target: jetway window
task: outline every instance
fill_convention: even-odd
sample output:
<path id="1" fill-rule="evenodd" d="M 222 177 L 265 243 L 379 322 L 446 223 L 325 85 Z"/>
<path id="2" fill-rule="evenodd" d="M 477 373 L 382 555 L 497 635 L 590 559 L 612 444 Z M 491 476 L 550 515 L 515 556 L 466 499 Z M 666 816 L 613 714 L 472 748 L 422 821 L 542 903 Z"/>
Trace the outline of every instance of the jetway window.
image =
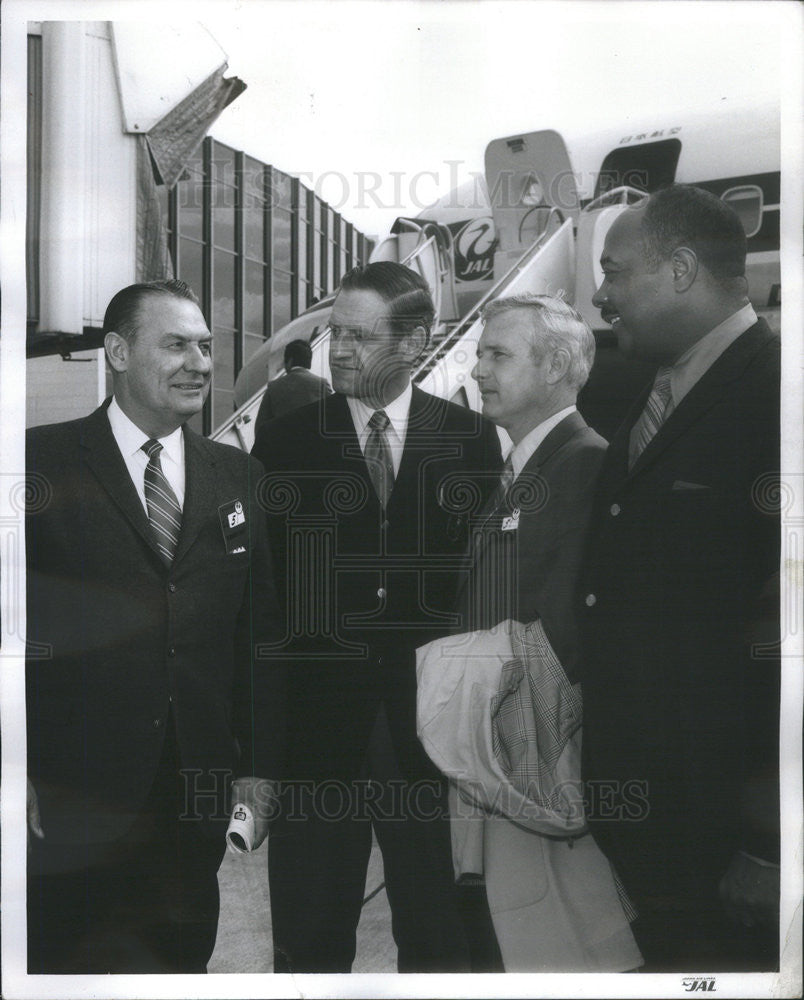
<path id="1" fill-rule="evenodd" d="M 237 192 L 235 178 L 234 151 L 215 142 L 212 163 L 213 180 L 212 191 L 213 221 L 213 242 L 215 246 L 232 251 L 235 251 L 235 207 L 237 200 Z"/>
<path id="2" fill-rule="evenodd" d="M 201 243 L 182 238 L 179 242 L 179 275 L 197 294 L 201 298 L 203 286 L 203 247 Z"/>
<path id="3" fill-rule="evenodd" d="M 322 231 L 321 227 L 322 209 L 320 199 L 313 195 L 313 205 L 311 211 L 311 221 L 312 229 L 311 233 L 313 265 L 312 275 L 313 297 L 317 300 L 323 292 L 322 270 L 321 266 L 322 256 Z"/>
<path id="4" fill-rule="evenodd" d="M 265 232 L 265 201 L 264 197 L 265 175 L 265 168 L 260 162 L 246 156 L 243 173 L 243 217 L 245 236 L 245 253 L 248 258 L 261 261 L 265 259 L 265 248 L 264 244 Z"/>
<path id="5" fill-rule="evenodd" d="M 290 295 L 291 275 L 286 271 L 275 270 L 273 278 L 273 323 L 274 329 L 279 329 L 290 321 Z"/>
<path id="6" fill-rule="evenodd" d="M 594 199 L 615 188 L 625 186 L 651 193 L 674 182 L 682 143 L 677 139 L 667 139 L 654 142 L 619 147 L 609 152 L 603 160 L 595 189 Z"/>
<path id="7" fill-rule="evenodd" d="M 308 231 L 307 200 L 306 193 L 300 190 L 296 202 L 297 225 L 296 232 L 296 244 L 294 255 L 296 278 L 296 298 L 294 304 L 294 311 L 296 315 L 307 307 L 309 295 L 309 274 L 307 266 Z"/>
<path id="8" fill-rule="evenodd" d="M 191 158 L 173 192 L 158 191 L 168 224 L 168 243 L 176 274 L 194 288 L 215 338 L 213 354 L 213 389 L 201 419 L 194 417 L 193 426 L 207 434 L 231 414 L 236 374 L 270 336 L 331 289 L 349 264 L 367 261 L 372 244 L 297 179 L 208 137 L 199 154 Z"/>
<path id="9" fill-rule="evenodd" d="M 199 241 L 203 241 L 203 166 L 200 158 L 196 157 L 188 163 L 177 187 L 178 199 L 178 216 L 181 236 L 191 238 Z"/>
<path id="10" fill-rule="evenodd" d="M 27 156 L 26 255 L 27 297 L 27 321 L 35 325 L 39 318 L 39 265 L 40 255 L 39 232 L 41 216 L 41 189 L 42 185 L 41 170 L 42 139 L 42 35 L 29 35 L 27 39 L 28 54 L 27 69 L 28 74 L 27 103 Z"/>

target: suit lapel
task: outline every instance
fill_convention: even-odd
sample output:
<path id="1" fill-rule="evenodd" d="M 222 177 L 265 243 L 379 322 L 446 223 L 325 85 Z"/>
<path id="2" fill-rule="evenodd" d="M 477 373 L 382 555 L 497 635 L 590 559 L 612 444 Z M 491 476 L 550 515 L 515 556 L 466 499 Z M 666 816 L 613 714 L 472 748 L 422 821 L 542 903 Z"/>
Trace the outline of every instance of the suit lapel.
<path id="1" fill-rule="evenodd" d="M 211 504 L 216 509 L 218 505 L 217 482 L 215 471 L 215 459 L 205 444 L 204 439 L 185 427 L 183 432 L 185 452 L 185 494 L 180 535 L 173 563 L 178 562 L 186 553 L 195 540 L 200 530 L 209 517 Z M 239 497 L 244 503 L 248 502 L 248 497 Z"/>
<path id="2" fill-rule="evenodd" d="M 771 335 L 764 321 L 760 320 L 746 332 L 737 338 L 704 374 L 683 399 L 646 447 L 633 466 L 628 476 L 639 475 L 644 469 L 650 467 L 667 448 L 718 403 L 730 390 L 731 383 L 740 377 L 748 364 Z M 645 404 L 646 396 L 639 411 L 629 425 L 626 441 L 630 438 L 630 430 Z"/>
<path id="3" fill-rule="evenodd" d="M 548 434 L 528 460 L 517 478 L 517 482 L 528 476 L 537 476 L 540 471 L 559 450 L 579 432 L 588 426 L 579 412 L 575 411 L 567 416 L 554 428 Z M 501 510 L 499 506 L 495 511 L 491 512 L 480 526 L 479 538 L 473 549 L 473 564 L 479 563 L 492 536 L 501 532 Z M 511 513 L 506 506 L 506 512 Z"/>
<path id="4" fill-rule="evenodd" d="M 551 430 L 533 454 L 523 470 L 532 473 L 538 472 L 539 468 L 546 464 L 555 452 L 565 445 L 575 434 L 588 427 L 580 413 L 576 410 L 563 419 L 558 425 Z"/>
<path id="5" fill-rule="evenodd" d="M 423 457 L 421 449 L 416 446 L 418 436 L 424 432 L 429 437 L 433 431 L 427 410 L 429 398 L 414 386 L 412 393 L 405 439 L 401 460 L 388 506 L 389 512 L 405 500 L 411 482 L 418 484 L 418 474 Z"/>
<path id="6" fill-rule="evenodd" d="M 153 538 L 147 516 L 111 429 L 106 411 L 109 404 L 108 399 L 101 407 L 86 418 L 81 440 L 86 462 L 96 478 L 129 523 L 163 565 L 159 551 Z"/>

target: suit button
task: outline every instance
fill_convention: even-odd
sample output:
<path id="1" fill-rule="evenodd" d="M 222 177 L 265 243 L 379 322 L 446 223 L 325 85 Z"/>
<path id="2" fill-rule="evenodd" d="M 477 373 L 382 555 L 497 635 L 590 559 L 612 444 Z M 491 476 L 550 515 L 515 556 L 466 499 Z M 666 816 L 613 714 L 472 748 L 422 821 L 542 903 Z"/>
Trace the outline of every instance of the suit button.
<path id="1" fill-rule="evenodd" d="M 610 514 L 613 516 L 617 516 L 621 512 L 621 508 L 619 504 L 615 503 L 610 506 Z"/>
<path id="2" fill-rule="evenodd" d="M 170 646 L 167 651 L 167 655 L 170 657 L 174 657 L 176 652 L 174 647 Z"/>
<path id="3" fill-rule="evenodd" d="M 170 593 L 175 593 L 177 588 L 176 587 L 175 583 L 171 582 L 168 585 L 168 589 Z"/>
<path id="4" fill-rule="evenodd" d="M 155 718 L 153 721 L 153 728 L 156 729 L 160 728 L 162 724 L 162 720 L 159 718 Z"/>
<path id="5" fill-rule="evenodd" d="M 591 593 L 586 596 L 585 600 L 585 604 L 589 607 L 593 607 L 596 603 L 597 599 L 595 594 Z"/>
<path id="6" fill-rule="evenodd" d="M 377 595 L 380 599 L 384 599 L 387 595 L 387 592 L 385 588 L 381 587 L 377 590 Z"/>
<path id="7" fill-rule="evenodd" d="M 382 666 L 383 664 L 383 658 L 384 657 L 380 656 L 377 658 L 377 662 L 378 666 Z"/>

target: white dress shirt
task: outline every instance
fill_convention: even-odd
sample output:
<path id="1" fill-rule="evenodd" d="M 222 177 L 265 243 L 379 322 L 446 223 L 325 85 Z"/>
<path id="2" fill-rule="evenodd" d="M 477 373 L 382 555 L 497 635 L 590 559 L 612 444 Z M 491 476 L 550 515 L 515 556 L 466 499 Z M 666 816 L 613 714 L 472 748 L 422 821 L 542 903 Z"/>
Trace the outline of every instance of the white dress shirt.
<path id="1" fill-rule="evenodd" d="M 576 411 L 577 407 L 573 404 L 559 411 L 539 424 L 524 436 L 520 442 L 511 449 L 508 456 L 511 462 L 514 478 L 516 479 L 532 456 L 551 431 L 566 417 Z"/>
<path id="2" fill-rule="evenodd" d="M 112 432 L 146 513 L 147 509 L 144 486 L 144 474 L 148 461 L 148 457 L 141 447 L 150 438 L 133 423 L 120 407 L 114 397 L 107 411 Z M 163 446 L 159 456 L 163 473 L 173 489 L 179 504 L 183 508 L 185 489 L 184 445 L 182 428 L 180 427 L 169 435 L 158 439 Z"/>
<path id="3" fill-rule="evenodd" d="M 664 414 L 664 421 L 677 408 L 681 401 L 705 373 L 736 339 L 757 322 L 757 317 L 750 302 L 730 316 L 690 347 L 672 366 L 671 377 L 671 397 Z"/>
<path id="4" fill-rule="evenodd" d="M 405 443 L 412 392 L 412 386 L 409 382 L 402 393 L 392 401 L 379 409 L 383 409 L 390 420 L 385 432 L 392 458 L 395 478 L 398 474 Z M 364 454 L 370 430 L 368 424 L 376 409 L 369 406 L 360 399 L 353 397 L 347 397 L 347 401 L 361 449 Z"/>

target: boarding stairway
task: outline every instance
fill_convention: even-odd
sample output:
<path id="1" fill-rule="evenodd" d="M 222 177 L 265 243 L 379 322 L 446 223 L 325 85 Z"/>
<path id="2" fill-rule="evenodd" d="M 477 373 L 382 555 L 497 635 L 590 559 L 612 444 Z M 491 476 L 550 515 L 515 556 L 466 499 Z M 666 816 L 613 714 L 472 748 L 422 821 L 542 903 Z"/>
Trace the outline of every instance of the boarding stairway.
<path id="1" fill-rule="evenodd" d="M 431 340 L 426 353 L 413 368 L 412 381 L 424 390 L 479 411 L 482 405 L 478 389 L 470 373 L 476 362 L 476 346 L 481 332 L 483 307 L 500 296 L 528 293 L 558 295 L 577 303 L 582 312 L 591 310 L 591 295 L 596 284 L 595 268 L 607 229 L 619 213 L 644 193 L 621 187 L 588 205 L 580 214 L 576 236 L 572 218 L 565 218 L 560 208 L 550 208 L 542 230 L 523 252 L 509 250 L 495 255 L 495 272 L 501 276 L 458 322 L 441 319 L 443 307 L 448 312 L 455 299 L 444 299 L 453 287 L 449 250 L 449 232 L 437 223 L 416 224 L 414 220 L 397 220 L 405 225 L 403 239 L 390 238 L 382 243 L 371 259 L 395 259 L 418 272 L 431 287 L 436 311 Z M 254 438 L 254 422 L 264 391 L 263 386 L 211 435 L 214 439 L 250 452 Z M 311 371 L 329 380 L 329 335 L 324 317 L 318 321 L 324 328 L 310 340 L 313 354 Z M 412 237 L 413 248 L 403 255 L 404 240 Z"/>
<path id="2" fill-rule="evenodd" d="M 476 385 L 469 377 L 475 363 L 476 347 L 482 329 L 482 311 L 487 304 L 500 296 L 526 293 L 557 294 L 572 288 L 574 273 L 574 242 L 572 222 L 564 217 L 560 209 L 552 208 L 543 230 L 534 241 L 507 269 L 460 321 L 434 342 L 429 352 L 414 368 L 412 381 L 425 390 L 475 409 L 480 409 L 480 400 Z"/>

